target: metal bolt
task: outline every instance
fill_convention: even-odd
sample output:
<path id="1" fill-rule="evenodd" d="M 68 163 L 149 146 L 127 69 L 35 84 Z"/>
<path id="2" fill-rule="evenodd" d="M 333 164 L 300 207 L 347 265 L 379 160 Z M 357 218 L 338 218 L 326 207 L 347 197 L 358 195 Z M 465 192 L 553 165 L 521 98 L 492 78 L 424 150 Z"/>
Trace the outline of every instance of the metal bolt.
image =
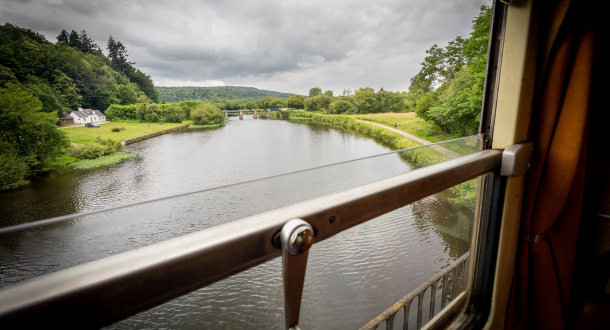
<path id="1" fill-rule="evenodd" d="M 307 222 L 300 219 L 294 219 L 286 223 L 282 229 L 280 236 L 282 249 L 292 255 L 298 255 L 308 250 L 312 246 L 314 234 L 313 229 Z"/>

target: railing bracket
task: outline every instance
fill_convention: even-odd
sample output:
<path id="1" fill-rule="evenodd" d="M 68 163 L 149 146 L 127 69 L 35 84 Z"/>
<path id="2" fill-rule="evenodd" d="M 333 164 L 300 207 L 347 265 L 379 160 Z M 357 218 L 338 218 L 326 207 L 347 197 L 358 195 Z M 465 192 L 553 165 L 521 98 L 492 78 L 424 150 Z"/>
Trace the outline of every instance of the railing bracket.
<path id="1" fill-rule="evenodd" d="M 517 144 L 506 147 L 503 151 L 502 156 L 500 174 L 501 176 L 516 177 L 523 175 L 529 170 L 533 151 L 533 142 L 526 142 L 524 143 Z"/>
<path id="2" fill-rule="evenodd" d="M 283 277 L 284 291 L 285 323 L 286 329 L 298 329 L 298 323 L 300 311 L 300 307 L 307 263 L 308 251 L 313 243 L 314 232 L 312 226 L 308 223 L 300 219 L 293 219 L 284 225 L 280 233 L 281 246 L 283 251 Z"/>

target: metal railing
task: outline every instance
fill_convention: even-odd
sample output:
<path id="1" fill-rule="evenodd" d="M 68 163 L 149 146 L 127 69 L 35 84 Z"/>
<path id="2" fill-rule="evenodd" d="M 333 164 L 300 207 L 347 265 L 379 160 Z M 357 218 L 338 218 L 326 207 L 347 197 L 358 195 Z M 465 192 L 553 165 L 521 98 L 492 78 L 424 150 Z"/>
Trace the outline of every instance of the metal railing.
<path id="1" fill-rule="evenodd" d="M 465 290 L 467 286 L 467 264 L 469 259 L 470 253 L 468 252 L 459 258 L 451 263 L 415 289 L 399 300 L 386 310 L 361 328 L 361 330 L 377 329 L 379 325 L 385 322 L 386 329 L 394 329 L 394 322 L 398 312 L 403 310 L 403 324 L 401 328 L 405 330 L 409 330 L 410 308 L 413 301 L 417 297 L 417 318 L 416 329 L 420 329 L 422 326 L 424 298 L 425 294 L 429 290 L 428 320 L 431 320 L 436 314 L 436 299 L 438 294 L 440 301 L 440 310 L 444 309 L 447 304 L 457 297 L 457 295 Z M 440 292 L 436 293 L 440 286 Z"/>
<path id="2" fill-rule="evenodd" d="M 312 228 L 289 234 L 288 243 L 302 242 L 303 237 L 315 244 L 347 229 L 458 184 L 490 172 L 499 173 L 503 155 L 502 150 L 485 150 L 346 191 L 313 199 L 204 230 L 32 279 L 0 291 L 0 323 L 3 328 L 57 325 L 63 327 L 98 327 L 107 325 L 185 294 L 277 257 L 284 251 L 284 271 L 286 327 L 297 326 L 302 286 L 306 264 L 306 254 L 297 255 L 307 250 L 282 245 L 282 230 L 291 219 L 301 219 Z"/>

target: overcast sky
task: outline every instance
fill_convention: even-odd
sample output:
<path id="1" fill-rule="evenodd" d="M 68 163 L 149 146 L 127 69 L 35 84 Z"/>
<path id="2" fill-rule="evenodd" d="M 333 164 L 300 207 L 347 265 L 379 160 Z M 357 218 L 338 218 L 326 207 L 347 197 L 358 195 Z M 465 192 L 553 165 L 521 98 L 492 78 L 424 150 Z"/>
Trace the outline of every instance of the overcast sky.
<path id="1" fill-rule="evenodd" d="M 489 0 L 364 0 L 350 1 L 328 0 L 323 1 L 291 0 L 258 1 L 254 0 L 183 1 L 153 0 L 124 1 L 34 0 L 0 0 L 0 21 L 32 29 L 46 36 L 49 41 L 55 42 L 57 34 L 62 30 L 84 30 L 105 50 L 109 34 L 126 46 L 130 60 L 136 62 L 135 66 L 151 76 L 156 86 L 218 86 L 227 85 L 248 86 L 285 92 L 305 94 L 314 85 L 339 94 L 345 89 L 353 90 L 367 86 L 395 91 L 408 89 L 410 77 L 416 74 L 428 48 L 435 43 L 443 46 L 458 35 L 467 36 L 473 19 L 482 4 L 490 4 Z"/>

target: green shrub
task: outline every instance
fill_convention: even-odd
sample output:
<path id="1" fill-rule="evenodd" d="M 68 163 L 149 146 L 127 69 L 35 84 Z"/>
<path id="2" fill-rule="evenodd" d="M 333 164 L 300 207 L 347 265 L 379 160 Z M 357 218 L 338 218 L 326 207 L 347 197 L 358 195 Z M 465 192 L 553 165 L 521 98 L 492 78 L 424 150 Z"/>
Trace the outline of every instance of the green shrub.
<path id="1" fill-rule="evenodd" d="M 148 122 L 158 122 L 159 120 L 159 115 L 158 117 L 157 113 L 151 112 L 150 113 L 146 113 L 144 116 L 144 120 Z"/>
<path id="2" fill-rule="evenodd" d="M 105 150 L 104 146 L 101 145 L 96 143 L 92 143 L 92 144 L 85 145 L 80 151 L 78 155 L 76 156 L 82 159 L 93 159 L 98 158 L 104 155 L 104 150 Z"/>
<path id="3" fill-rule="evenodd" d="M 83 146 L 79 146 L 73 147 L 70 151 L 71 155 L 80 159 L 95 159 L 107 155 L 114 153 L 121 148 L 121 143 L 110 139 L 99 139 L 94 143 L 88 144 Z"/>
<path id="4" fill-rule="evenodd" d="M 136 105 L 130 104 L 132 105 L 122 105 L 114 104 L 108 107 L 104 113 L 106 117 L 110 120 L 131 120 L 136 119 Z"/>
<path id="5" fill-rule="evenodd" d="M 224 124 L 225 120 L 223 113 L 217 107 L 207 104 L 200 104 L 190 111 L 190 119 L 193 120 L 193 124 L 198 125 L 205 125 Z"/>
<path id="6" fill-rule="evenodd" d="M 173 105 L 163 109 L 163 121 L 173 123 L 179 123 L 186 119 L 186 110 L 182 107 Z"/>
<path id="7" fill-rule="evenodd" d="M 351 113 L 355 113 L 356 111 L 356 107 L 351 103 L 347 101 L 343 100 L 336 100 L 331 103 L 328 108 L 327 113 L 334 114 Z"/>
<path id="8" fill-rule="evenodd" d="M 110 130 L 113 132 L 119 132 L 122 130 L 118 127 L 114 127 Z"/>

